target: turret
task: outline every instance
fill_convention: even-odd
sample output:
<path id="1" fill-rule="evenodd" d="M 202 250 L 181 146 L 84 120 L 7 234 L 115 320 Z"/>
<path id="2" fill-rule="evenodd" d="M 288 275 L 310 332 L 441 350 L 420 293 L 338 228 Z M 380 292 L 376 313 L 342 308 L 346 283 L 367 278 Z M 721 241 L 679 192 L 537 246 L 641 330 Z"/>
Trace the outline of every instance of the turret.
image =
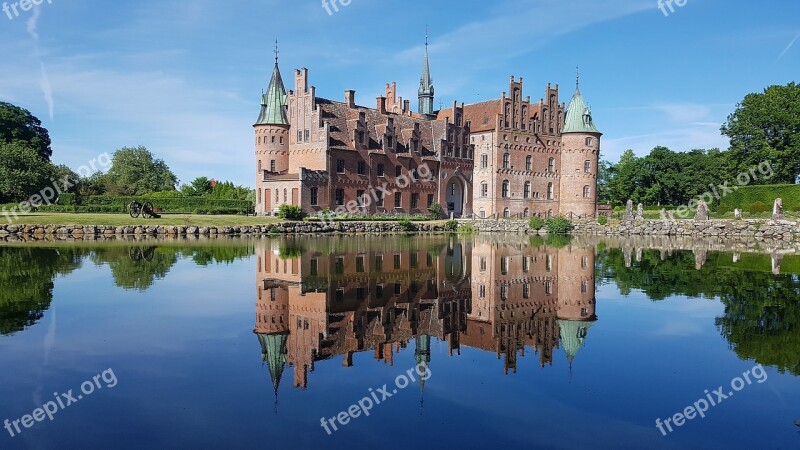
<path id="1" fill-rule="evenodd" d="M 270 212 L 276 205 L 272 205 L 272 197 L 263 184 L 270 176 L 288 172 L 289 168 L 289 124 L 286 99 L 286 91 L 283 83 L 278 64 L 278 51 L 276 45 L 275 56 L 275 64 L 271 80 L 266 92 L 262 93 L 261 110 L 258 118 L 254 126 L 257 170 L 256 179 L 257 198 L 256 203 L 256 213 L 263 213 Z"/>
<path id="2" fill-rule="evenodd" d="M 560 214 L 569 217 L 595 217 L 597 208 L 597 181 L 601 133 L 594 124 L 591 112 L 580 91 L 578 78 L 575 92 L 568 107 L 562 132 L 560 199 Z"/>

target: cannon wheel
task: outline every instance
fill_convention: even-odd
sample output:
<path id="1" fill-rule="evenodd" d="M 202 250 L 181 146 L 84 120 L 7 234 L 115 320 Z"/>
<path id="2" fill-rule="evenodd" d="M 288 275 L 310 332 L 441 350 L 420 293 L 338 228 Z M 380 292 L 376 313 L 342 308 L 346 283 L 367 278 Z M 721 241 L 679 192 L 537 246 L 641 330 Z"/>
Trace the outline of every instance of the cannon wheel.
<path id="1" fill-rule="evenodd" d="M 128 206 L 128 211 L 131 217 L 134 218 L 138 218 L 141 213 L 142 206 L 137 202 L 135 201 L 131 202 Z"/>
<path id="2" fill-rule="evenodd" d="M 144 218 L 154 218 L 155 215 L 153 209 L 153 205 L 149 202 L 147 202 L 142 205 L 142 214 Z"/>

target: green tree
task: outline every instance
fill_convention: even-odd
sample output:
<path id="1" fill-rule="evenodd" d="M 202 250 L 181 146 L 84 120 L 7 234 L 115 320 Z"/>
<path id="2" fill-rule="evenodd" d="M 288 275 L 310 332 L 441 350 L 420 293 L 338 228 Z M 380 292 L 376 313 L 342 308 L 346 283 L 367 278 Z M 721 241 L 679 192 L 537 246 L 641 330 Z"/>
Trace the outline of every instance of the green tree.
<path id="1" fill-rule="evenodd" d="M 800 173 L 800 86 L 792 82 L 785 86 L 776 85 L 768 87 L 763 93 L 754 93 L 747 95 L 721 128 L 722 133 L 730 138 L 730 148 L 728 155 L 733 168 L 739 173 L 745 172 L 751 167 L 765 161 L 771 161 L 776 175 L 770 180 L 758 179 L 752 184 L 793 184 Z"/>
<path id="2" fill-rule="evenodd" d="M 207 177 L 198 177 L 189 184 L 187 185 L 183 185 L 181 188 L 182 193 L 188 196 L 203 196 L 207 195 L 211 193 L 213 189 L 211 185 L 211 180 Z"/>
<path id="3" fill-rule="evenodd" d="M 16 143 L 0 143 L 0 203 L 14 203 L 26 200 L 32 195 L 53 184 L 53 179 L 55 175 L 55 169 L 50 163 L 40 158 L 35 149 L 34 149 L 16 141 Z"/>
<path id="4" fill-rule="evenodd" d="M 109 194 L 118 195 L 141 195 L 156 192 L 176 190 L 177 178 L 163 160 L 154 158 L 153 154 L 143 146 L 133 148 L 122 148 L 116 151 L 112 158 L 112 165 L 107 174 L 103 175 L 103 184 Z"/>
<path id="5" fill-rule="evenodd" d="M 27 110 L 5 102 L 0 102 L 0 144 L 4 143 L 8 144 L 15 143 L 19 143 L 25 146 L 33 148 L 41 159 L 49 162 L 52 155 L 51 142 L 48 131 L 42 125 L 41 121 Z"/>

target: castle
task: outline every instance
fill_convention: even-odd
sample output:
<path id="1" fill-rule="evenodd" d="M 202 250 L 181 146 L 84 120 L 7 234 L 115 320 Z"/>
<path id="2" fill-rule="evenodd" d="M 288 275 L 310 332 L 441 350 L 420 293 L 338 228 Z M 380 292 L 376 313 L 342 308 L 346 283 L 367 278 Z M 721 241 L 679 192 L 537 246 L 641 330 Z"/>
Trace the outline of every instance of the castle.
<path id="1" fill-rule="evenodd" d="M 509 89 L 497 99 L 470 105 L 454 102 L 450 108 L 434 111 L 434 90 L 426 41 L 417 112 L 411 110 L 409 101 L 397 96 L 397 84 L 386 85 L 385 94 L 377 98 L 375 108 L 357 106 L 354 91 L 346 90 L 342 102 L 321 98 L 308 83 L 308 69 L 294 71 L 294 90 L 286 91 L 278 64 L 277 49 L 274 68 L 267 92 L 262 94 L 261 111 L 255 126 L 256 172 L 256 213 L 264 215 L 274 214 L 282 204 L 299 206 L 307 216 L 329 211 L 357 214 L 427 214 L 430 206 L 438 204 L 453 217 L 550 217 L 555 216 L 594 217 L 597 209 L 597 178 L 601 135 L 577 84 L 569 106 L 559 102 L 559 87 L 547 85 L 544 98 L 535 103 L 523 95 L 523 79 L 511 77 Z"/>

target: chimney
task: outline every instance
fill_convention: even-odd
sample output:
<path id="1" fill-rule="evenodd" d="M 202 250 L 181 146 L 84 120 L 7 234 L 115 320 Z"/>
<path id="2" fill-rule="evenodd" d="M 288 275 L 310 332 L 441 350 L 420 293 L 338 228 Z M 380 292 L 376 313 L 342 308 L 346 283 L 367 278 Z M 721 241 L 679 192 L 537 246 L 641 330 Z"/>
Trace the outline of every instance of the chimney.
<path id="1" fill-rule="evenodd" d="M 348 106 L 350 108 L 355 108 L 355 91 L 353 90 L 345 90 L 345 102 Z"/>
<path id="2" fill-rule="evenodd" d="M 377 97 L 377 110 L 378 110 L 380 114 L 385 115 L 386 113 L 386 97 Z"/>
<path id="3" fill-rule="evenodd" d="M 405 100 L 403 103 L 403 113 L 404 115 L 410 113 L 410 102 L 409 100 Z"/>

